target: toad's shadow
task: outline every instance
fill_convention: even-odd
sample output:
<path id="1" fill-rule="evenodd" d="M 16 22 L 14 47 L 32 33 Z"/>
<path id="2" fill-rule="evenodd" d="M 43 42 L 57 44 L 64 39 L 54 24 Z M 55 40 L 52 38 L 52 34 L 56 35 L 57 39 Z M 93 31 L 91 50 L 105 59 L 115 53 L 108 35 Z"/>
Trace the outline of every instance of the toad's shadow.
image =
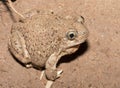
<path id="1" fill-rule="evenodd" d="M 87 40 L 86 42 L 82 43 L 79 48 L 75 53 L 68 55 L 63 56 L 58 62 L 57 65 L 58 66 L 62 63 L 67 63 L 74 60 L 79 56 L 83 55 L 88 49 L 88 45 L 89 47 L 88 42 Z"/>

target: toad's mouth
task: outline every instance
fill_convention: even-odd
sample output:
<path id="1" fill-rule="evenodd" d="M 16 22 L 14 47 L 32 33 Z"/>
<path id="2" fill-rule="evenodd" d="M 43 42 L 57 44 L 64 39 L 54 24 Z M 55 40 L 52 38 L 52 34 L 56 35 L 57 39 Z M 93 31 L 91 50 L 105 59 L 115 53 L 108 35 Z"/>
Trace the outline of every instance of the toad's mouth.
<path id="1" fill-rule="evenodd" d="M 82 41 L 70 44 L 66 47 L 66 49 L 73 48 L 78 48 L 79 47 L 81 43 L 85 42 L 85 40 L 82 40 Z"/>
<path id="2" fill-rule="evenodd" d="M 75 52 L 79 49 L 80 45 L 81 44 L 76 44 L 78 45 L 71 46 L 65 50 L 66 54 L 71 54 Z"/>
<path id="3" fill-rule="evenodd" d="M 81 43 L 75 43 L 77 44 L 72 44 L 67 46 L 66 49 L 72 48 L 76 48 L 80 46 Z"/>
<path id="4" fill-rule="evenodd" d="M 75 52 L 79 49 L 81 43 L 75 43 L 77 44 L 70 45 L 63 49 L 65 50 L 62 52 L 66 52 L 66 54 L 71 54 Z"/>
<path id="5" fill-rule="evenodd" d="M 81 44 L 81 43 L 85 42 L 85 39 L 82 40 L 78 42 L 79 41 L 69 43 L 68 46 L 64 47 L 64 49 L 63 52 L 64 50 L 67 54 L 71 54 L 77 51 L 79 48 Z"/>

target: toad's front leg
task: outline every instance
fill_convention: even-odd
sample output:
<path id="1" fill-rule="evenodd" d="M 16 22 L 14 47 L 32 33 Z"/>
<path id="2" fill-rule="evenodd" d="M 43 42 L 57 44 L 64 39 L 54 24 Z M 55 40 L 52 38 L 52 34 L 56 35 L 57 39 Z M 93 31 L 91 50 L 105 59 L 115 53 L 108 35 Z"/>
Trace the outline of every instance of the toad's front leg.
<path id="1" fill-rule="evenodd" d="M 61 55 L 61 51 L 57 52 L 59 53 L 53 53 L 49 58 L 46 63 L 46 68 L 45 73 L 46 77 L 48 80 L 47 85 L 46 83 L 46 88 L 50 88 L 54 81 L 59 77 L 60 77 L 60 76 L 63 71 L 62 70 L 58 71 L 57 72 L 56 65 L 57 63 L 61 57 L 62 53 Z"/>
<path id="2" fill-rule="evenodd" d="M 61 56 L 57 54 L 59 53 L 53 53 L 49 58 L 46 63 L 46 71 L 45 72 L 47 79 L 52 80 L 53 80 L 53 81 L 59 77 L 60 77 L 60 75 L 62 72 L 62 70 L 58 71 L 57 72 L 56 65 L 58 61 L 61 57 Z"/>

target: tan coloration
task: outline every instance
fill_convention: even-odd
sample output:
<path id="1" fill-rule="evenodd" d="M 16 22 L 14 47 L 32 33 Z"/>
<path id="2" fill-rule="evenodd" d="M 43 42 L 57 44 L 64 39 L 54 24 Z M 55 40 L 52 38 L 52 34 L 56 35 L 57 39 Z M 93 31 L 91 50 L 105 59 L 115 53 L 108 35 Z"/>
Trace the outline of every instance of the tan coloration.
<path id="1" fill-rule="evenodd" d="M 46 69 L 45 74 L 48 79 L 52 81 L 59 77 L 60 76 L 60 72 L 56 70 L 56 65 L 59 59 L 64 55 L 73 53 L 78 49 L 80 44 L 82 43 L 87 39 L 88 35 L 88 31 L 83 24 L 82 19 L 80 22 L 80 18 L 76 17 L 64 17 L 57 15 L 53 13 L 45 13 L 43 14 L 39 14 L 35 15 L 30 18 L 26 19 L 23 23 L 21 22 L 19 22 L 15 23 L 12 27 L 10 40 L 9 45 L 10 50 L 16 58 L 20 61 L 25 64 L 31 63 L 34 67 L 36 67 L 40 68 L 45 66 Z M 78 20 L 79 18 L 79 22 Z"/>
<path id="2" fill-rule="evenodd" d="M 8 3 L 12 10 L 22 18 L 25 19 L 25 17 L 16 10 L 13 6 L 11 0 L 8 0 Z"/>

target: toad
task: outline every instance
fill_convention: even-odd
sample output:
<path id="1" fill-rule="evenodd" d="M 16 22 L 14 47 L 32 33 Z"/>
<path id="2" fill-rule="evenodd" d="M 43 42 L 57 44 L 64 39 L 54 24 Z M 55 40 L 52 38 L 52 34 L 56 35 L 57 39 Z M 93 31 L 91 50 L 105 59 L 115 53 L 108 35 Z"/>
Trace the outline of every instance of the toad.
<path id="1" fill-rule="evenodd" d="M 32 66 L 38 68 L 45 67 L 45 73 L 44 73 L 48 81 L 46 88 L 50 88 L 53 82 L 61 75 L 62 71 L 62 70 L 57 71 L 56 66 L 57 62 L 59 61 L 62 56 L 74 53 L 76 51 L 77 51 L 80 46 L 80 44 L 84 42 L 87 39 L 88 35 L 88 31 L 86 27 L 84 25 L 84 21 L 82 17 L 80 16 L 76 17 L 72 16 L 63 16 L 55 14 L 52 12 L 48 13 L 44 13 L 42 14 L 40 13 L 35 15 L 29 18 L 27 18 L 22 21 L 14 23 L 11 29 L 11 34 L 9 42 L 9 49 L 12 54 L 17 58 L 17 60 L 26 65 L 26 67 Z"/>

